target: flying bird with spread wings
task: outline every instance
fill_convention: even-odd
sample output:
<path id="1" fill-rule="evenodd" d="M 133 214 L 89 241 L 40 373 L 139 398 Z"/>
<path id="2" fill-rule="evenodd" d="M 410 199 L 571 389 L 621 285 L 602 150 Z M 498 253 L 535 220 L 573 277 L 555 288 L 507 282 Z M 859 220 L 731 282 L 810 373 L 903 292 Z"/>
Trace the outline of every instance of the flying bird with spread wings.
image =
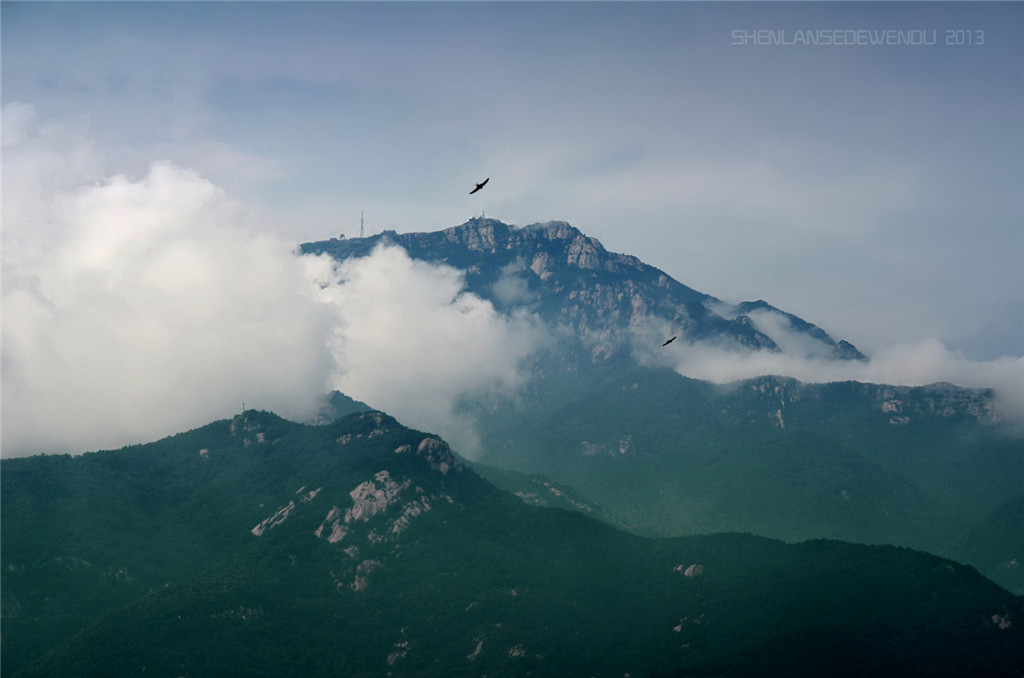
<path id="1" fill-rule="evenodd" d="M 674 336 L 673 337 L 669 339 L 665 342 L 662 345 L 662 347 L 666 346 L 674 341 L 674 340 L 678 337 Z"/>
<path id="2" fill-rule="evenodd" d="M 483 182 L 476 184 L 476 186 L 469 194 L 471 195 L 482 189 L 487 183 L 489 180 L 489 176 L 488 178 L 483 181 Z"/>

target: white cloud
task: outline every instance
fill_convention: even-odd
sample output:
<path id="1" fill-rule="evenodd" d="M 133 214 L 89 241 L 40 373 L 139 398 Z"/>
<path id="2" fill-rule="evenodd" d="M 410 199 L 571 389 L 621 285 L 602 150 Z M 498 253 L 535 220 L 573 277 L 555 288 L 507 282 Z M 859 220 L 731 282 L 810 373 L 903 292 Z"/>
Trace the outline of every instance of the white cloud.
<path id="1" fill-rule="evenodd" d="M 780 349 L 785 353 L 812 358 L 829 358 L 832 347 L 806 333 L 793 330 L 789 320 L 780 313 L 765 309 L 757 309 L 747 314 L 756 329 L 772 338 Z"/>
<path id="2" fill-rule="evenodd" d="M 454 413 L 458 399 L 514 386 L 519 378 L 516 365 L 541 336 L 530 318 L 501 316 L 488 302 L 464 292 L 461 272 L 413 261 L 400 248 L 383 246 L 364 258 L 338 264 L 328 257 L 296 256 L 293 243 L 267 235 L 266 215 L 230 198 L 226 192 L 199 173 L 169 161 L 153 162 L 142 176 L 109 175 L 104 165 L 111 159 L 91 144 L 88 126 L 40 119 L 30 105 L 5 106 L 4 185 L 17 199 L 4 200 L 3 455 L 79 451 L 147 441 L 233 414 L 244 403 L 299 420 L 311 415 L 322 393 L 333 387 L 394 415 L 407 424 L 443 434 L 464 453 L 472 454 L 477 439 L 471 422 Z"/>
<path id="3" fill-rule="evenodd" d="M 910 386 L 920 386 L 946 381 L 962 387 L 991 389 L 995 391 L 997 411 L 1010 422 L 1024 423 L 1024 357 L 1003 357 L 988 361 L 968 359 L 962 352 L 950 349 L 934 337 L 914 342 L 894 344 L 871 352 L 868 361 L 840 360 L 831 358 L 832 347 L 793 327 L 782 313 L 767 309 L 755 309 L 747 314 L 756 329 L 770 337 L 778 345 L 779 351 L 746 349 L 735 345 L 727 346 L 711 341 L 689 341 L 683 336 L 669 347 L 661 347 L 659 342 L 678 331 L 665 321 L 656 319 L 644 330 L 633 335 L 631 344 L 633 355 L 642 364 L 657 367 L 671 367 L 684 376 L 721 384 L 767 375 L 790 377 L 806 383 L 822 383 L 844 381 Z M 735 310 L 730 304 L 712 304 L 712 311 L 729 317 Z"/>
<path id="4" fill-rule="evenodd" d="M 326 345 L 333 319 L 327 308 L 313 297 L 307 270 L 312 262 L 293 255 L 293 244 L 250 232 L 252 214 L 199 174 L 168 162 L 154 163 L 139 180 L 120 175 L 96 182 L 103 158 L 61 124 L 37 120 L 30 108 L 14 107 L 15 119 L 5 116 L 4 183 L 24 191 L 16 201 L 4 201 L 3 374 L 3 454 L 58 451 L 79 451 L 145 441 L 231 414 L 244 402 L 297 418 L 311 413 L 333 366 Z"/>
<path id="5" fill-rule="evenodd" d="M 455 403 L 464 395 L 513 388 L 521 379 L 516 364 L 542 340 L 541 332 L 529 316 L 507 317 L 496 312 L 491 303 L 463 290 L 463 273 L 446 266 L 435 266 L 413 260 L 397 246 L 379 246 L 367 257 L 347 260 L 338 265 L 321 259 L 322 298 L 333 306 L 339 316 L 332 348 L 341 370 L 333 380 L 332 387 L 394 415 L 405 424 L 442 434 L 463 454 L 474 455 L 477 438 L 471 422 L 454 414 Z"/>
<path id="6" fill-rule="evenodd" d="M 495 298 L 502 304 L 513 305 L 530 303 L 534 298 L 529 294 L 527 279 L 520 275 L 526 268 L 526 262 L 524 258 L 520 257 L 501 269 L 499 278 L 493 283 L 491 288 Z"/>
<path id="7" fill-rule="evenodd" d="M 1024 357 L 1005 357 L 991 361 L 973 361 L 949 349 L 936 339 L 926 339 L 916 343 L 897 345 L 877 351 L 867 362 L 833 360 L 800 354 L 764 351 L 737 351 L 700 343 L 680 345 L 678 357 L 674 365 L 676 371 L 685 376 L 720 383 L 726 383 L 763 375 L 788 376 L 807 383 L 851 381 L 897 385 L 918 386 L 945 381 L 964 387 L 994 389 L 997 397 L 996 404 L 1002 416 L 1013 421 L 1024 421 Z"/>

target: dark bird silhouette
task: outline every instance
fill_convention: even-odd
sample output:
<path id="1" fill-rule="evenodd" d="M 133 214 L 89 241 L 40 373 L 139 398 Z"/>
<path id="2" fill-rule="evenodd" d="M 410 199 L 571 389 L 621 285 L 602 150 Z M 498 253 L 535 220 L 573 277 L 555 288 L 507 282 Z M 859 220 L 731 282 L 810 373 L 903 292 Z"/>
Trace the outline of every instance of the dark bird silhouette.
<path id="1" fill-rule="evenodd" d="M 662 344 L 663 347 L 666 346 L 672 342 L 678 337 L 674 336 Z"/>
<path id="2" fill-rule="evenodd" d="M 483 181 L 483 182 L 476 184 L 476 187 L 470 192 L 470 196 L 471 195 L 482 189 L 487 183 L 489 180 L 489 176 L 488 178 Z"/>

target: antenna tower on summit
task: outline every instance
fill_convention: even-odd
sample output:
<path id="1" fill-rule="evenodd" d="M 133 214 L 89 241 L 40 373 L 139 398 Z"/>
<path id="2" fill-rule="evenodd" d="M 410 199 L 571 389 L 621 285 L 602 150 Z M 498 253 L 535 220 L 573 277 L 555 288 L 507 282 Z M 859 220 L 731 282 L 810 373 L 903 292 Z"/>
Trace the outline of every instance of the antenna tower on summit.
<path id="1" fill-rule="evenodd" d="M 361 211 L 360 226 L 360 238 L 364 238 L 364 228 L 363 211 Z"/>

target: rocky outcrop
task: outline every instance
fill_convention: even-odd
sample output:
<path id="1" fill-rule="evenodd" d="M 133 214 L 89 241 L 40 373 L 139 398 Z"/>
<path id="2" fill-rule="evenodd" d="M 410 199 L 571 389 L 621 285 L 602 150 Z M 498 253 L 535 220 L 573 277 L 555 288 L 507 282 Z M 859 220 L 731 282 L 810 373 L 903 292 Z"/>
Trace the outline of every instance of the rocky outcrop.
<path id="1" fill-rule="evenodd" d="M 353 501 L 353 506 L 346 511 L 344 520 L 346 524 L 355 521 L 366 521 L 378 513 L 385 511 L 390 505 L 394 503 L 402 492 L 410 486 L 411 481 L 407 479 L 400 484 L 393 480 L 390 474 L 386 469 L 375 474 L 374 479 L 363 482 L 349 493 Z"/>
<path id="2" fill-rule="evenodd" d="M 960 387 L 947 382 L 940 382 L 920 387 L 894 386 L 878 387 L 877 399 L 879 408 L 882 413 L 891 415 L 890 423 L 900 425 L 910 423 L 915 416 L 938 417 L 946 418 L 964 416 L 972 417 L 983 424 L 992 425 L 999 423 L 1000 417 L 996 408 L 994 394 L 990 389 L 972 389 Z"/>
<path id="3" fill-rule="evenodd" d="M 330 543 L 339 543 L 354 532 L 357 522 L 371 525 L 365 537 L 371 543 L 377 544 L 394 541 L 409 528 L 415 518 L 433 509 L 436 502 L 441 501 L 454 502 L 449 495 L 427 495 L 421 487 L 412 488 L 412 481 L 407 478 L 400 482 L 394 479 L 388 470 L 381 470 L 349 492 L 353 505 L 343 511 L 337 506 L 333 506 L 314 533 L 317 538 L 326 540 Z M 437 469 L 445 473 L 452 468 L 451 461 L 436 461 Z M 396 449 L 396 453 L 405 453 L 412 449 L 407 445 Z M 445 444 L 444 452 L 451 455 Z M 423 442 L 437 440 L 429 438 Z"/>
<path id="4" fill-rule="evenodd" d="M 463 466 L 452 452 L 449 445 L 441 439 L 429 437 L 421 440 L 414 453 L 418 456 L 428 460 L 431 470 L 438 471 L 445 475 L 451 472 L 459 472 L 463 471 Z M 394 450 L 396 454 L 413 454 L 412 445 L 403 445 Z"/>
<path id="5" fill-rule="evenodd" d="M 296 506 L 294 501 L 290 501 L 287 505 L 280 508 L 273 514 L 252 528 L 251 533 L 258 537 L 263 535 L 267 530 L 283 523 L 294 510 Z"/>

